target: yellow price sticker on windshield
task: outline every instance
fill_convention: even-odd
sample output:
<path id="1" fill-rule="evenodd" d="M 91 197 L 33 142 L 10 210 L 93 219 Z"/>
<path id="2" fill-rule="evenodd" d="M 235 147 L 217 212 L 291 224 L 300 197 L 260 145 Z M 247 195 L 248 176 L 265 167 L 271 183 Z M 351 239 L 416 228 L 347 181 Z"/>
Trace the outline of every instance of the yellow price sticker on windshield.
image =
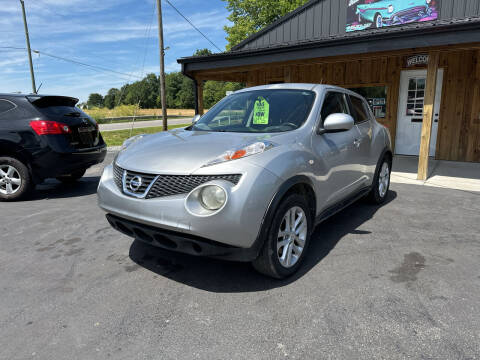
<path id="1" fill-rule="evenodd" d="M 258 98 L 258 99 L 255 103 L 254 107 L 254 111 L 253 124 L 256 125 L 268 125 L 269 121 L 269 103 L 263 98 Z"/>

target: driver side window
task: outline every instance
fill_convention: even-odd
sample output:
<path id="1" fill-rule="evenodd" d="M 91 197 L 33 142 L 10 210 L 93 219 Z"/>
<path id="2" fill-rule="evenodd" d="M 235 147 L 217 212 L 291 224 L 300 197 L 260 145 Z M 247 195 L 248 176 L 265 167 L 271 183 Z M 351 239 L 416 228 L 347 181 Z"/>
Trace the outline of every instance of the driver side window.
<path id="1" fill-rule="evenodd" d="M 328 92 L 325 97 L 322 107 L 321 113 L 321 117 L 322 125 L 326 118 L 330 115 L 335 113 L 339 113 L 350 114 L 345 94 L 337 92 Z"/>

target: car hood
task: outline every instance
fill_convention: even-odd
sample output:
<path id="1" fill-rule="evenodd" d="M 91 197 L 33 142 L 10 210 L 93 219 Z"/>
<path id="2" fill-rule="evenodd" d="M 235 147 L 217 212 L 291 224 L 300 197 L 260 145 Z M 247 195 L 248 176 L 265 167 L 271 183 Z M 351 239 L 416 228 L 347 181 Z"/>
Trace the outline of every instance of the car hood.
<path id="1" fill-rule="evenodd" d="M 177 129 L 171 131 L 148 135 L 131 145 L 125 150 L 119 153 L 116 162 L 120 167 L 133 171 L 144 173 L 186 175 L 191 174 L 226 151 L 233 150 L 250 143 L 263 140 L 279 140 L 287 133 L 271 134 L 260 134 L 228 133 L 197 131 L 189 131 L 182 129 Z"/>

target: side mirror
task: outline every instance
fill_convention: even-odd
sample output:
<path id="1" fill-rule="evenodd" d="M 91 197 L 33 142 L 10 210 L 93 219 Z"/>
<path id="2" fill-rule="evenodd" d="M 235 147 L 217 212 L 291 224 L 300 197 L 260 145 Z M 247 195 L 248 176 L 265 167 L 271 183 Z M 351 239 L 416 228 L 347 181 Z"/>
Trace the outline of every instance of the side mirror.
<path id="1" fill-rule="evenodd" d="M 350 115 L 342 113 L 335 113 L 328 116 L 325 120 L 323 126 L 323 132 L 332 132 L 347 131 L 353 128 L 354 124 L 354 119 Z"/>
<path id="2" fill-rule="evenodd" d="M 192 122 L 192 124 L 194 124 L 202 117 L 198 114 L 197 114 L 193 117 Z"/>

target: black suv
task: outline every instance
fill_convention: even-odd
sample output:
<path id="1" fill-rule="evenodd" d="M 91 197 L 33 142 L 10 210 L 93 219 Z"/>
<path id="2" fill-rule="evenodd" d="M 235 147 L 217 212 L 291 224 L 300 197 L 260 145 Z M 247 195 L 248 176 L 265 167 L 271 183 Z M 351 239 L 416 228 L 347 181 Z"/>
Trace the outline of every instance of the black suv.
<path id="1" fill-rule="evenodd" d="M 82 177 L 87 168 L 103 161 L 106 155 L 106 146 L 100 133 L 97 124 L 92 118 L 76 107 L 78 99 L 61 96 L 28 95 L 12 94 L 0 94 L 0 201 L 18 200 L 26 195 L 37 184 L 48 178 L 56 178 L 63 182 L 72 182 Z"/>

